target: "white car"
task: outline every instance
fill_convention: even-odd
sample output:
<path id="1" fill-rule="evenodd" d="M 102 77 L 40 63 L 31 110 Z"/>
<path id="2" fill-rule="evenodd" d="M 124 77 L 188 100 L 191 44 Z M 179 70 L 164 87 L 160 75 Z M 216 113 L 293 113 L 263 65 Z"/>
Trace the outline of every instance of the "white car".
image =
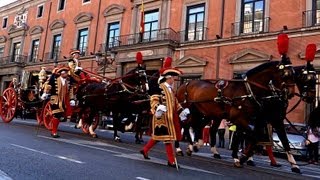
<path id="1" fill-rule="evenodd" d="M 293 128 L 289 123 L 285 123 L 285 127 L 291 150 L 291 152 L 295 155 L 301 156 L 305 157 L 307 154 L 307 148 L 305 144 L 306 138 L 306 125 L 301 123 L 291 123 L 295 126 Z M 273 132 L 273 148 L 274 152 L 284 152 L 283 146 L 276 132 Z"/>

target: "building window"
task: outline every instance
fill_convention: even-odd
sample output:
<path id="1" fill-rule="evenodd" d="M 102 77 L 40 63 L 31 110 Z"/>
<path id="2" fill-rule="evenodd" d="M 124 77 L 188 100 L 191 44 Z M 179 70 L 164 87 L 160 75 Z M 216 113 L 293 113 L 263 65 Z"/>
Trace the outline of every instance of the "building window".
<path id="1" fill-rule="evenodd" d="M 185 40 L 188 41 L 199 40 L 203 40 L 204 38 L 204 26 L 205 8 L 205 4 L 198 4 L 200 5 L 191 6 L 187 7 L 187 16 L 186 23 Z"/>
<path id="2" fill-rule="evenodd" d="M 43 16 L 43 13 L 44 7 L 45 6 L 41 5 L 39 7 L 38 5 L 37 14 L 37 18 L 39 18 Z"/>
<path id="3" fill-rule="evenodd" d="M 107 43 L 107 47 L 110 48 L 117 46 L 119 46 L 119 41 L 118 39 L 120 35 L 120 24 L 119 22 L 115 22 L 113 23 L 109 23 L 108 26 Z"/>
<path id="4" fill-rule="evenodd" d="M 78 32 L 77 48 L 80 51 L 82 56 L 86 55 L 87 44 L 88 36 L 88 28 L 84 28 L 86 29 L 80 29 Z"/>
<path id="5" fill-rule="evenodd" d="M 64 10 L 65 6 L 65 1 L 67 0 L 59 0 L 58 5 L 58 11 Z"/>
<path id="6" fill-rule="evenodd" d="M 265 1 L 263 0 L 242 0 L 241 23 L 241 33 L 246 33 L 259 32 L 263 31 L 264 23 L 264 7 Z"/>
<path id="7" fill-rule="evenodd" d="M 144 33 L 144 37 L 143 39 L 148 41 L 155 40 L 156 40 L 157 36 L 159 13 L 158 9 L 153 11 L 151 11 L 145 12 L 144 20 L 144 28 L 145 32 Z"/>
<path id="8" fill-rule="evenodd" d="M 4 53 L 4 47 L 0 47 L 0 58 L 3 57 Z"/>
<path id="9" fill-rule="evenodd" d="M 29 61 L 30 62 L 36 62 L 38 58 L 39 48 L 39 39 L 35 39 L 37 40 L 33 40 L 32 43 L 31 55 Z"/>
<path id="10" fill-rule="evenodd" d="M 313 23 L 312 21 L 313 25 L 318 24 L 320 24 L 320 0 L 313 0 L 312 5 L 312 10 L 313 14 L 312 12 L 313 17 L 312 19 L 313 21 Z"/>
<path id="11" fill-rule="evenodd" d="M 83 3 L 89 3 L 91 1 L 89 0 L 83 0 Z"/>
<path id="12" fill-rule="evenodd" d="M 13 47 L 11 62 L 19 62 L 19 60 L 21 49 L 21 42 L 15 42 L 17 43 L 13 43 Z"/>
<path id="13" fill-rule="evenodd" d="M 58 59 L 60 50 L 61 42 L 61 34 L 58 34 L 53 36 L 53 40 L 52 51 L 50 55 L 50 59 L 56 59 L 54 58 Z"/>
<path id="14" fill-rule="evenodd" d="M 6 17 L 4 17 L 2 23 L 2 28 L 6 28 L 8 23 L 8 18 Z"/>

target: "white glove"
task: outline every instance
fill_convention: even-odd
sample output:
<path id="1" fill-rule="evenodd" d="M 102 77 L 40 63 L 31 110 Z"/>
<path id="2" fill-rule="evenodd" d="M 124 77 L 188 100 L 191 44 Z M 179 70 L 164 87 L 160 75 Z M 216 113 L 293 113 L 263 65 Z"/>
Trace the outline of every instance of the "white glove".
<path id="1" fill-rule="evenodd" d="M 159 105 L 156 110 L 155 114 L 156 118 L 161 118 L 163 114 L 163 113 L 167 111 L 167 107 L 163 105 Z"/>
<path id="2" fill-rule="evenodd" d="M 187 108 L 185 108 L 180 114 L 179 116 L 181 121 L 185 121 L 186 120 L 188 115 L 190 114 L 190 110 Z"/>
<path id="3" fill-rule="evenodd" d="M 48 98 L 49 94 L 43 93 L 41 97 L 39 97 L 43 100 L 46 100 Z"/>
<path id="4" fill-rule="evenodd" d="M 70 106 L 75 106 L 75 100 L 70 100 Z"/>

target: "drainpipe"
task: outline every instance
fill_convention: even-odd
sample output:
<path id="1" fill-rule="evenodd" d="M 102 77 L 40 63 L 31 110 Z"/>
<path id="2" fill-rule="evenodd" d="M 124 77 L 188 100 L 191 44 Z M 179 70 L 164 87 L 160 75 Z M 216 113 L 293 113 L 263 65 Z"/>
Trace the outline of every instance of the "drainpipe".
<path id="1" fill-rule="evenodd" d="M 99 0 L 98 9 L 97 17 L 96 28 L 95 34 L 94 41 L 93 53 L 96 53 L 96 46 L 97 36 L 99 28 L 97 27 L 99 27 L 99 23 L 101 8 L 101 0 Z M 93 65 L 94 61 L 91 61 L 91 71 L 93 71 Z"/>
<path id="2" fill-rule="evenodd" d="M 46 45 L 48 33 L 50 19 L 51 15 L 52 1 L 51 1 L 49 6 L 48 17 L 47 21 L 45 34 L 44 45 L 42 55 L 42 60 L 44 63 L 45 57 L 44 57 L 45 55 Z"/>
<path id="3" fill-rule="evenodd" d="M 219 35 L 222 39 L 223 38 L 223 34 L 224 22 L 224 14 L 225 4 L 225 0 L 222 0 L 221 5 L 220 23 L 220 28 Z M 218 44 L 217 48 L 216 59 L 217 59 L 216 70 L 216 79 L 220 78 L 219 77 L 220 71 L 219 72 L 220 68 L 220 63 L 221 59 L 220 54 L 220 47 Z"/>

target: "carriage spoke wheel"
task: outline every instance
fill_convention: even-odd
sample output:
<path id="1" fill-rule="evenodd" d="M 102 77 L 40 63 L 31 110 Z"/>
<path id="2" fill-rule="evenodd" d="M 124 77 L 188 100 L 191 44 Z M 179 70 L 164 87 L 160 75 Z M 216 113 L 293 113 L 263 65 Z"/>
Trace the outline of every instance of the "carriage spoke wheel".
<path id="1" fill-rule="evenodd" d="M 89 133 L 89 128 L 91 124 L 91 121 L 93 126 L 93 130 L 94 132 L 97 127 L 99 123 L 99 116 L 97 113 L 92 120 L 89 119 L 90 109 L 91 108 L 87 108 L 84 112 L 82 116 L 82 121 L 83 119 L 82 126 L 82 131 L 87 134 Z"/>
<path id="2" fill-rule="evenodd" d="M 43 109 L 42 108 L 38 108 L 36 111 L 36 118 L 39 125 L 43 125 Z"/>
<path id="3" fill-rule="evenodd" d="M 8 123 L 12 121 L 12 120 L 15 116 L 17 109 L 18 101 L 17 94 L 14 88 L 9 87 L 3 91 L 3 94 L 1 98 L 0 109 L 0 113 L 2 120 L 6 123 Z"/>
<path id="4" fill-rule="evenodd" d="M 43 123 L 48 130 L 52 130 L 52 122 L 53 116 L 50 102 L 49 100 L 45 105 L 42 111 L 43 121 Z"/>

